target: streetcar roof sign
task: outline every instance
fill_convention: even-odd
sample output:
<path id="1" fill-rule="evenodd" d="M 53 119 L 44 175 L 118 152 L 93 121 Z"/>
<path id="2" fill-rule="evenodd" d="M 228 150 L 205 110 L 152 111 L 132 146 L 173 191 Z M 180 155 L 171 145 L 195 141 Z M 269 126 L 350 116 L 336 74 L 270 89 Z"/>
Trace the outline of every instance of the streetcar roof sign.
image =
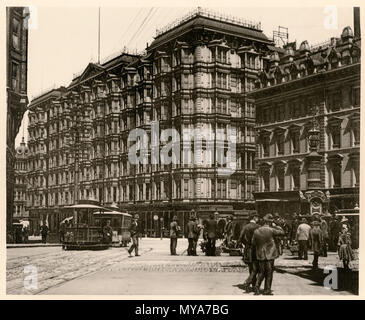
<path id="1" fill-rule="evenodd" d="M 125 212 L 113 211 L 109 211 L 104 213 L 99 211 L 100 212 L 94 212 L 94 215 L 122 215 L 130 217 L 132 217 L 132 215 Z"/>
<path id="2" fill-rule="evenodd" d="M 103 207 L 91 204 L 75 204 L 77 205 L 66 206 L 63 208 L 72 209 L 95 209 L 107 211 L 111 211 L 112 210 Z"/>

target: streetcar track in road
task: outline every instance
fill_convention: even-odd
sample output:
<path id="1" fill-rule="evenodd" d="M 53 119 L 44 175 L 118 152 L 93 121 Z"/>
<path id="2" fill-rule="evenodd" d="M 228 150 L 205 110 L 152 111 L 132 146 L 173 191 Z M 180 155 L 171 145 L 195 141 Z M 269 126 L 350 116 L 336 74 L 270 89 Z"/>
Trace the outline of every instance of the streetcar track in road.
<path id="1" fill-rule="evenodd" d="M 8 258 L 7 259 L 7 264 L 17 260 L 24 259 L 30 259 L 34 257 L 42 256 L 47 255 L 47 257 L 57 255 L 59 254 L 57 253 L 51 252 L 53 253 L 42 253 L 30 255 L 20 257 Z"/>
<path id="2" fill-rule="evenodd" d="M 42 289 L 29 294 L 38 294 L 49 289 L 50 288 L 56 286 L 61 285 L 66 282 L 97 272 L 107 267 L 112 264 L 124 261 L 128 259 L 128 256 L 120 258 L 119 259 L 121 251 L 117 251 L 113 256 L 109 257 L 106 253 L 96 257 L 97 258 L 95 262 L 85 264 L 84 266 L 77 266 L 76 268 L 68 269 L 63 272 L 62 271 L 58 274 L 53 274 L 50 276 L 39 279 L 39 283 L 43 283 L 49 280 L 61 281 L 52 286 L 47 286 L 47 288 Z M 104 258 L 108 257 L 108 261 L 106 266 L 102 265 L 98 268 L 91 270 L 88 272 L 77 275 L 73 277 L 68 275 L 77 271 L 82 272 L 81 271 L 91 267 L 103 263 Z M 25 288 L 22 280 L 21 285 L 18 284 L 10 287 L 7 286 L 7 294 L 18 294 L 14 291 Z M 18 275 L 17 277 L 10 279 L 7 276 L 7 282 L 16 280 L 20 277 Z M 152 248 L 147 249 L 143 249 L 146 253 L 151 252 Z M 14 269 L 24 267 L 24 265 L 12 268 Z M 77 256 L 75 253 L 74 257 Z"/>
<path id="3" fill-rule="evenodd" d="M 12 270 L 18 268 L 24 267 L 25 263 L 27 263 L 31 260 L 33 260 L 33 257 L 42 256 L 46 255 L 46 256 L 36 261 L 39 265 L 40 264 L 46 260 L 47 261 L 51 260 L 55 258 L 61 254 L 59 253 L 65 254 L 62 258 L 70 260 L 75 259 L 80 259 L 80 251 L 60 251 L 58 252 L 54 252 L 46 254 L 41 254 L 26 256 L 19 258 L 17 258 L 11 260 L 19 260 L 21 261 L 17 261 L 15 266 L 9 266 L 9 263 L 14 263 L 14 261 L 8 260 L 7 263 L 7 271 Z M 87 256 L 87 253 L 93 252 L 91 251 L 83 251 L 82 254 L 83 256 Z M 107 257 L 107 250 L 106 253 L 102 255 Z"/>

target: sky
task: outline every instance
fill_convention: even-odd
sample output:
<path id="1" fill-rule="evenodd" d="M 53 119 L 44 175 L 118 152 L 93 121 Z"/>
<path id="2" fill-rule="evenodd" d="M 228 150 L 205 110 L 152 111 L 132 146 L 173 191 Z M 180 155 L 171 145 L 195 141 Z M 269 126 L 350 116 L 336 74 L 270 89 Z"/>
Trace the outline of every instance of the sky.
<path id="1" fill-rule="evenodd" d="M 75 74 L 82 72 L 90 62 L 97 62 L 98 56 L 98 7 L 37 7 L 33 14 L 34 19 L 31 23 L 28 42 L 28 96 L 30 100 L 45 91 L 63 85 L 68 86 Z M 277 30 L 279 25 L 288 28 L 289 34 L 289 41 L 297 41 L 298 46 L 304 39 L 313 45 L 341 35 L 342 30 L 346 26 L 353 28 L 353 7 L 336 7 L 336 11 L 323 7 L 222 7 L 206 8 L 216 12 L 261 23 L 262 30 L 268 37 L 272 39 L 273 30 Z M 171 22 L 181 17 L 197 7 L 101 7 L 100 12 L 100 57 L 102 62 L 109 56 L 121 51 L 126 47 L 131 51 L 141 51 L 146 48 L 146 44 L 152 42 L 158 28 L 162 28 Z M 16 146 L 20 143 L 23 133 L 27 141 L 27 115 L 26 113 L 16 141 Z M 329 20 L 328 11 L 337 13 L 337 21 L 329 27 L 325 22 Z"/>

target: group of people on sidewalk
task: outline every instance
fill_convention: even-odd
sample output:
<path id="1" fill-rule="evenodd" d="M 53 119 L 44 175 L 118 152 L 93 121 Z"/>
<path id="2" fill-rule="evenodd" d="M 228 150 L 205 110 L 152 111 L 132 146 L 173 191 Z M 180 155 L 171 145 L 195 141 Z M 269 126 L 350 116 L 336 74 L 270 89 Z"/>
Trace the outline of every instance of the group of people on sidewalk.
<path id="1" fill-rule="evenodd" d="M 283 228 L 274 219 L 273 215 L 269 214 L 265 215 L 261 226 L 259 223 L 260 219 L 258 214 L 254 213 L 250 218 L 250 222 L 243 227 L 237 243 L 244 245 L 243 261 L 248 265 L 249 275 L 243 285 L 246 292 L 254 291 L 255 296 L 261 293 L 260 288 L 264 279 L 264 286 L 263 295 L 273 295 L 271 288 L 273 279 L 274 261 L 280 254 L 280 243 L 279 239 L 286 234 Z M 318 261 L 320 256 L 327 256 L 327 243 L 329 239 L 327 223 L 323 217 L 315 216 L 310 227 L 306 218 L 302 218 L 301 222 L 296 229 L 295 238 L 299 246 L 298 258 L 308 260 L 308 249 L 310 248 L 313 252 L 313 269 L 318 269 Z M 339 257 L 343 262 L 345 271 L 349 269 L 349 263 L 354 259 L 354 255 L 351 245 L 351 237 L 347 221 L 343 220 L 337 243 Z"/>
<path id="2" fill-rule="evenodd" d="M 313 251 L 313 260 L 312 264 L 314 269 L 318 269 L 319 256 L 327 257 L 327 250 L 330 239 L 328 231 L 328 225 L 326 221 L 323 217 L 315 216 L 312 222 L 312 226 L 310 226 L 306 218 L 303 218 L 297 230 L 298 254 L 299 259 L 308 260 L 308 247 Z M 343 219 L 340 227 L 340 231 L 336 236 L 339 259 L 343 262 L 344 270 L 349 270 L 349 264 L 354 258 L 354 254 L 351 245 L 351 235 L 349 231 L 349 224 L 347 219 Z"/>
<path id="3" fill-rule="evenodd" d="M 282 254 L 282 243 L 280 239 L 285 238 L 288 234 L 288 229 L 277 219 L 271 214 L 266 214 L 262 220 L 258 213 L 253 213 L 250 217 L 250 222 L 244 225 L 237 241 L 238 246 L 244 244 L 243 258 L 244 262 L 248 265 L 249 275 L 244 284 L 244 289 L 248 292 L 253 291 L 255 295 L 263 294 L 268 295 L 273 295 L 272 286 L 275 260 Z M 310 226 L 307 219 L 303 217 L 298 225 L 295 225 L 295 236 L 292 240 L 298 242 L 298 258 L 308 260 L 308 249 L 313 250 L 313 268 L 318 269 L 319 256 L 327 256 L 327 244 L 330 239 L 328 231 L 328 225 L 325 219 L 319 216 L 315 216 Z M 203 237 L 206 244 L 204 253 L 208 256 L 214 256 L 216 252 L 216 242 L 218 225 L 213 213 L 206 222 L 205 220 L 204 226 L 199 224 L 195 212 L 191 212 L 189 221 L 186 227 L 186 233 L 188 240 L 187 256 L 197 256 L 197 245 L 200 233 L 203 229 Z M 351 237 L 348 224 L 344 223 L 341 226 L 341 231 L 338 236 L 338 254 L 343 263 L 346 270 L 349 268 L 349 262 L 353 260 L 354 256 L 351 246 Z M 178 223 L 177 216 L 174 216 L 170 226 L 170 255 L 177 255 L 176 251 L 177 243 L 181 229 Z M 138 215 L 136 215 L 129 229 L 131 233 L 132 244 L 128 251 L 131 257 L 134 249 L 136 257 L 138 254 L 138 238 L 139 228 Z M 228 220 L 225 230 L 227 244 L 232 239 L 227 239 L 232 233 L 232 219 Z M 263 281 L 264 287 L 263 291 L 260 290 Z"/>
<path id="4" fill-rule="evenodd" d="M 218 231 L 218 224 L 213 213 L 210 216 L 208 220 L 204 222 L 204 225 L 200 225 L 198 219 L 194 210 L 190 211 L 190 217 L 186 227 L 186 233 L 188 240 L 187 256 L 197 256 L 197 246 L 201 231 L 203 231 L 204 247 L 205 255 L 210 256 L 216 256 L 216 243 Z M 175 216 L 170 226 L 171 255 L 176 255 L 176 249 L 178 234 L 181 230 L 177 222 L 177 217 Z"/>
<path id="5" fill-rule="evenodd" d="M 214 214 L 211 214 L 209 219 L 205 222 L 204 226 L 200 224 L 194 210 L 191 210 L 189 221 L 186 226 L 186 233 L 188 240 L 187 256 L 197 256 L 197 245 L 202 229 L 203 231 L 203 237 L 206 243 L 205 250 L 205 254 L 208 256 L 215 256 L 216 252 L 216 242 L 218 225 L 216 220 Z M 130 258 L 135 250 L 135 256 L 139 256 L 138 251 L 139 242 L 138 239 L 140 233 L 139 228 L 139 217 L 136 213 L 129 228 L 132 244 L 128 250 Z M 169 226 L 170 246 L 170 255 L 177 255 L 176 248 L 177 250 L 177 242 L 182 231 L 179 225 L 177 216 L 174 216 Z"/>

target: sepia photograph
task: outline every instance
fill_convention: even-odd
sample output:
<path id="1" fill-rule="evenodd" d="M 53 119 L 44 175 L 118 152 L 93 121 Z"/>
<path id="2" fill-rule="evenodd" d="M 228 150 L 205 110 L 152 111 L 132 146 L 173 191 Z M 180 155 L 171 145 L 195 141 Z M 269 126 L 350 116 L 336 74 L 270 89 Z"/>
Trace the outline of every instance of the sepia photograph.
<path id="1" fill-rule="evenodd" d="M 6 7 L 6 224 L 6 295 L 36 296 L 186 296 L 210 296 L 263 299 L 268 296 L 353 297 L 359 296 L 360 204 L 360 108 L 361 40 L 360 7 L 320 3 L 316 6 L 255 6 L 237 2 L 235 6 L 181 6 L 161 6 L 152 2 L 143 6 L 109 6 L 105 5 L 36 5 Z"/>

